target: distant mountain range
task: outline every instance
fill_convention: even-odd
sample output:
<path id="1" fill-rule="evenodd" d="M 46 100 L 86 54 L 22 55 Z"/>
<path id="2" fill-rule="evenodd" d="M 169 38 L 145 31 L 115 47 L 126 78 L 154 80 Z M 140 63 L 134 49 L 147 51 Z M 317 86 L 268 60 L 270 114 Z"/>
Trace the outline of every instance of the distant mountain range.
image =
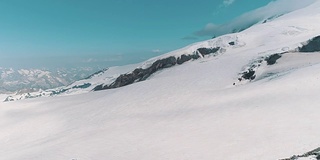
<path id="1" fill-rule="evenodd" d="M 94 72 L 99 69 L 87 67 L 72 68 L 65 69 L 67 68 L 62 68 L 53 70 L 45 69 L 24 69 L 2 68 L 0 66 L 0 94 L 9 94 L 16 93 L 20 94 L 24 93 L 33 92 L 40 90 L 46 90 L 44 89 L 54 88 L 67 85 L 73 82 L 87 77 Z"/>

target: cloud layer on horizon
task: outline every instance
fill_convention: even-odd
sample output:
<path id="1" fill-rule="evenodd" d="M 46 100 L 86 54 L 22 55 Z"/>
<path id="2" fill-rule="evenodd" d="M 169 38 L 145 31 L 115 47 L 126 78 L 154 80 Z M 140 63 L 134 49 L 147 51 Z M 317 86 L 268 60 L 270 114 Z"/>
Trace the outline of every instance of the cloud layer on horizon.
<path id="1" fill-rule="evenodd" d="M 277 0 L 271 2 L 265 6 L 246 13 L 241 15 L 233 20 L 230 21 L 224 24 L 220 24 L 208 23 L 204 28 L 200 30 L 195 32 L 194 35 L 199 37 L 204 36 L 218 36 L 243 30 L 257 23 L 267 19 L 271 17 L 282 15 L 291 12 L 305 7 L 317 1 L 318 0 Z M 228 4 L 232 4 L 235 0 L 224 0 L 224 5 Z"/>
<path id="2" fill-rule="evenodd" d="M 236 1 L 234 0 L 224 0 L 223 3 L 224 6 L 228 6 L 234 3 Z"/>

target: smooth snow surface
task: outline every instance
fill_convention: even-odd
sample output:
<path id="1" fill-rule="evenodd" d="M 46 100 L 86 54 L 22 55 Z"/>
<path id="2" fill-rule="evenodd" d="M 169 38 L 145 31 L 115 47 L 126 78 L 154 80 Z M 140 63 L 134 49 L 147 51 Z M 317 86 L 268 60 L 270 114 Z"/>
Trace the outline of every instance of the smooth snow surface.
<path id="1" fill-rule="evenodd" d="M 222 36 L 212 40 L 201 42 L 150 60 L 138 66 L 146 67 L 159 58 L 193 52 L 197 47 L 213 47 L 217 45 L 223 48 L 218 56 L 210 56 L 162 70 L 145 81 L 115 89 L 74 95 L 24 100 L 10 103 L 0 103 L 0 159 L 9 160 L 19 160 L 23 159 L 38 160 L 99 160 L 103 159 L 114 160 L 254 160 L 275 160 L 306 152 L 320 146 L 320 104 L 320 53 L 299 53 L 293 51 L 302 43 L 313 37 L 320 35 L 320 3 L 318 2 L 309 7 L 291 13 L 271 22 L 255 26 L 240 33 Z M 238 74 L 255 61 L 269 55 L 289 51 L 273 65 L 267 65 L 263 62 L 257 70 L 256 80 L 249 82 L 238 83 Z M 237 45 L 231 46 L 227 44 L 231 41 L 235 41 Z"/>

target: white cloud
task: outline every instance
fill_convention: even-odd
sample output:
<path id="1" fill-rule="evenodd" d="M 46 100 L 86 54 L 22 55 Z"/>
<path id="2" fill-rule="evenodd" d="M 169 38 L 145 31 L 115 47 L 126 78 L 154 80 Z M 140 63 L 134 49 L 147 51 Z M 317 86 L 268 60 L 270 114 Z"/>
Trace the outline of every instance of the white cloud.
<path id="1" fill-rule="evenodd" d="M 224 0 L 223 3 L 224 6 L 228 6 L 234 3 L 236 1 L 234 0 Z"/>
<path id="2" fill-rule="evenodd" d="M 154 53 L 160 53 L 162 51 L 159 49 L 155 49 L 151 51 Z"/>
<path id="3" fill-rule="evenodd" d="M 246 13 L 240 16 L 235 19 L 224 24 L 216 24 L 210 23 L 206 25 L 203 29 L 194 33 L 197 36 L 219 36 L 225 34 L 239 31 L 247 28 L 255 24 L 271 17 L 277 16 L 299 9 L 303 8 L 317 1 L 318 0 L 277 0 L 271 2 L 265 6 Z M 230 0 L 226 0 L 224 1 L 227 5 L 229 1 L 232 2 L 234 1 Z"/>

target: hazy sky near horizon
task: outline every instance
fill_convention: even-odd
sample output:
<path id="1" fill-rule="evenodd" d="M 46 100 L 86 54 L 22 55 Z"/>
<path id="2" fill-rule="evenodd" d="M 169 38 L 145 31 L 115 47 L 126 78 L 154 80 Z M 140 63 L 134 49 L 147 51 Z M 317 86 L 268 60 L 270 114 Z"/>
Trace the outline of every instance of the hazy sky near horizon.
<path id="1" fill-rule="evenodd" d="M 266 5 L 273 0 L 155 0 L 37 0 L 0 0 L 0 66 L 9 67 L 29 67 L 72 64 L 82 65 L 95 64 L 108 66 L 115 65 L 120 65 L 142 61 L 148 58 L 174 50 L 195 42 L 211 38 L 212 35 L 206 34 L 198 34 L 207 24 L 224 24 L 247 12 Z"/>

